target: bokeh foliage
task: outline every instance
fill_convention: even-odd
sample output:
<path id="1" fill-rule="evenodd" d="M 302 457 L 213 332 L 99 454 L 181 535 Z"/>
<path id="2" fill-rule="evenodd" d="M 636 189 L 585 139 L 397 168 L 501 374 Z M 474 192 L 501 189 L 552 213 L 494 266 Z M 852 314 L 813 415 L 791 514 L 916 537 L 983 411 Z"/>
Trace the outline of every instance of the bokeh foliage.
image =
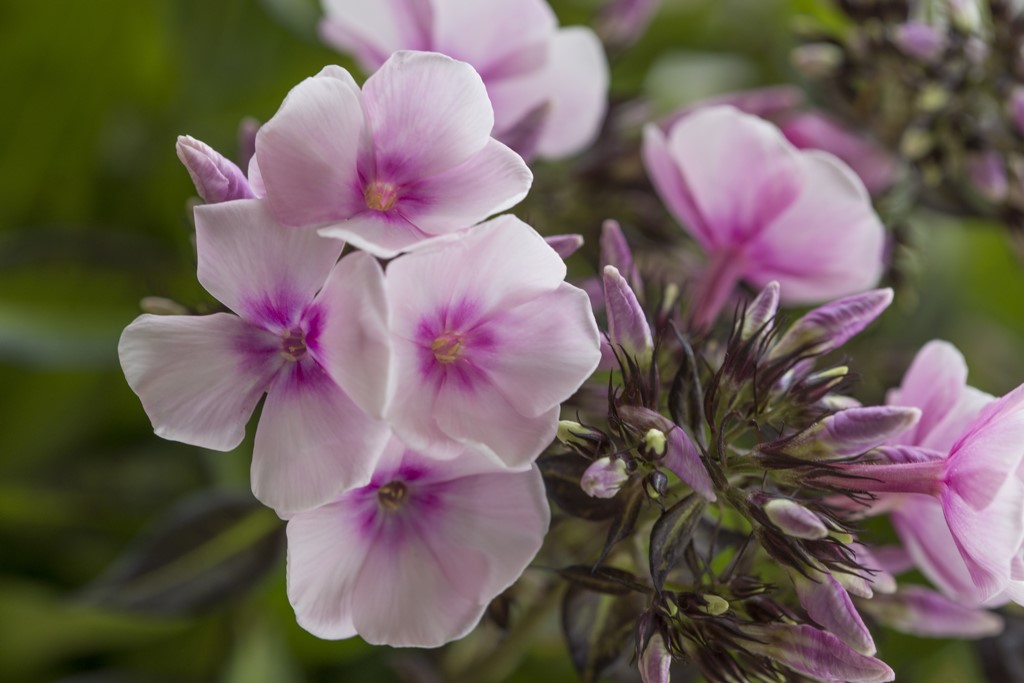
<path id="1" fill-rule="evenodd" d="M 196 283 L 186 201 L 194 192 L 173 151 L 176 134 L 189 133 L 226 152 L 235 149 L 237 124 L 245 115 L 268 119 L 290 87 L 328 63 L 350 64 L 316 42 L 314 0 L 59 0 L 49 3 L 8 0 L 0 3 L 0 131 L 0 639 L 0 680 L 11 683 L 46 681 L 219 681 L 225 683 L 418 680 L 420 653 L 370 648 L 357 639 L 339 643 L 320 642 L 297 627 L 285 595 L 280 521 L 247 503 L 249 442 L 225 455 L 157 439 L 117 365 L 116 342 L 144 295 L 160 295 L 204 311 L 212 302 Z M 975 386 L 1000 394 L 1024 380 L 1024 269 L 1000 227 L 920 213 L 913 220 L 913 252 L 902 259 L 912 265 L 893 309 L 850 353 L 862 377 L 860 399 L 877 400 L 900 376 L 919 344 L 937 336 L 951 340 L 966 353 Z M 614 62 L 614 98 L 650 97 L 656 114 L 703 95 L 790 79 L 787 56 L 794 16 L 807 13 L 829 20 L 827 4 L 816 0 L 667 0 L 644 40 Z M 974 647 L 881 634 L 880 652 L 904 680 L 980 681 Z M 537 622 L 535 641 L 510 681 L 573 681 L 554 613 Z M 555 219 L 528 215 L 543 231 L 595 233 L 597 226 L 585 210 L 568 206 Z M 589 21 L 597 0 L 564 0 L 552 2 L 566 24 Z M 145 548 L 186 549 L 165 563 L 137 555 Z M 475 656 L 473 639 L 445 655 L 456 660 Z M 594 264 L 580 257 L 573 270 L 589 274 Z M 559 166 L 539 171 L 539 180 L 558 178 Z M 198 574 L 207 582 L 198 587 L 186 583 Z M 539 182 L 536 193 L 555 192 Z"/>

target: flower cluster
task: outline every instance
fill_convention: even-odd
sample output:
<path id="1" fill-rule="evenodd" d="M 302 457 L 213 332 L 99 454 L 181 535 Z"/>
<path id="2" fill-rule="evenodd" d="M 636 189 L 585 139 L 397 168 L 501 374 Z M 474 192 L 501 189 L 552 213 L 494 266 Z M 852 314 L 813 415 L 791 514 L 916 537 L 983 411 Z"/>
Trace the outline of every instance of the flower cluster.
<path id="1" fill-rule="evenodd" d="M 572 256 L 584 243 L 577 233 L 544 237 L 508 211 L 526 197 L 535 179 L 527 161 L 568 157 L 594 143 L 605 115 L 609 75 L 602 46 L 589 28 L 560 28 L 544 0 L 324 0 L 323 39 L 356 58 L 369 75 L 361 87 L 347 70 L 331 65 L 294 87 L 273 117 L 254 132 L 242 168 L 191 136 L 178 139 L 178 154 L 204 203 L 194 209 L 198 280 L 223 307 L 208 315 L 142 315 L 125 329 L 119 347 L 122 369 L 160 436 L 213 450 L 235 450 L 261 400 L 252 456 L 252 492 L 287 522 L 289 598 L 301 626 L 324 639 L 359 637 L 379 645 L 436 647 L 468 634 L 500 596 L 546 605 L 563 581 L 562 624 L 570 654 L 584 681 L 593 681 L 627 650 L 644 683 L 667 683 L 674 663 L 687 663 L 709 681 L 889 681 L 895 673 L 877 654 L 872 623 L 922 636 L 983 637 L 1002 629 L 995 607 L 1024 600 L 1024 386 L 998 399 L 966 385 L 966 361 L 948 342 L 928 343 L 884 405 L 863 405 L 850 395 L 855 374 L 835 356 L 888 308 L 894 290 L 880 287 L 892 246 L 873 202 L 901 181 L 901 161 L 928 177 L 924 156 L 895 155 L 786 87 L 738 94 L 691 106 L 615 141 L 647 175 L 644 191 L 662 200 L 661 223 L 672 242 L 633 250 L 639 230 L 605 220 L 594 253 Z M 962 3 L 949 2 L 948 36 L 907 18 L 907 3 L 884 3 L 883 36 L 929 75 L 943 50 L 970 51 L 980 29 Z M 658 3 L 612 0 L 598 26 L 612 50 L 629 46 Z M 797 53 L 803 69 L 822 76 L 838 48 L 811 45 Z M 590 255 L 595 276 L 570 285 L 565 259 Z M 939 127 L 955 103 L 934 100 L 927 124 Z M 510 588 L 538 556 L 532 591 Z M 890 524 L 901 544 L 878 546 L 877 524 Z M 903 147 L 921 119 L 898 125 Z M 689 254 L 678 262 L 672 244 L 688 239 Z M 816 306 L 795 320 L 781 306 Z M 934 589 L 901 575 L 918 568 Z M 840 3 L 854 17 L 862 2 Z"/>
<path id="2" fill-rule="evenodd" d="M 560 406 L 592 372 L 600 359 L 597 327 L 585 293 L 566 283 L 564 261 L 532 228 L 510 215 L 479 222 L 523 198 L 532 178 L 522 158 L 489 136 L 494 119 L 481 79 L 468 65 L 434 53 L 397 52 L 360 89 L 348 73 L 332 66 L 297 86 L 258 134 L 247 175 L 210 148 L 187 137 L 179 141 L 179 153 L 206 203 L 194 209 L 199 281 L 228 311 L 202 316 L 142 316 L 125 329 L 119 349 L 127 381 L 139 395 L 158 435 L 219 451 L 239 446 L 249 417 L 265 393 L 253 454 L 253 494 L 289 521 L 289 593 L 301 624 L 325 638 L 359 635 L 372 642 L 435 647 L 472 629 L 490 601 L 516 579 L 541 546 L 549 515 L 535 459 L 556 434 Z M 408 251 L 383 269 L 375 257 Z M 342 257 L 342 237 L 361 249 Z"/>

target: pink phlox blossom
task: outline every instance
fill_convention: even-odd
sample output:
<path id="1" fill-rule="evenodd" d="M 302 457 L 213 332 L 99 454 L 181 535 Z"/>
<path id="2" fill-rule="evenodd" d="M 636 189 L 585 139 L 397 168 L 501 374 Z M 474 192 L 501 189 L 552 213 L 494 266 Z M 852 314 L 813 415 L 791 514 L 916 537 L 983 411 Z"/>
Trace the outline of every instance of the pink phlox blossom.
<path id="1" fill-rule="evenodd" d="M 548 527 L 550 513 L 538 468 L 513 473 L 472 453 L 462 452 L 443 462 L 412 449 L 392 437 L 369 484 L 346 493 L 324 506 L 293 515 L 288 522 L 288 594 L 300 625 L 320 638 L 341 639 L 359 635 L 369 643 L 433 648 L 464 636 L 477 624 L 490 601 L 514 582 L 537 553 Z"/>
<path id="2" fill-rule="evenodd" d="M 494 121 L 491 105 L 479 75 L 467 64 L 436 53 L 397 52 L 359 88 L 346 70 L 331 66 L 293 88 L 275 115 L 262 126 L 256 138 L 256 153 L 249 172 L 260 174 L 272 212 L 284 224 L 297 227 L 319 227 L 323 235 L 340 238 L 377 256 L 389 258 L 425 242 L 466 229 L 489 216 L 512 207 L 527 195 L 533 176 L 523 160 L 508 147 L 490 137 Z"/>
<path id="3" fill-rule="evenodd" d="M 361 377 L 358 353 L 351 339 L 338 344 L 330 328 L 358 316 L 373 320 L 363 299 L 373 300 L 373 292 L 350 286 L 362 270 L 380 269 L 369 255 L 355 254 L 338 261 L 343 242 L 280 226 L 269 213 L 263 200 L 249 199 L 199 206 L 195 210 L 199 282 L 231 311 L 202 316 L 141 315 L 124 330 L 119 345 L 120 361 L 129 385 L 137 393 L 159 436 L 223 452 L 238 447 L 244 436 L 246 424 L 262 394 L 267 394 L 256 433 L 252 465 L 252 489 L 258 498 L 281 514 L 310 508 L 326 502 L 345 489 L 367 483 L 388 434 L 385 425 L 367 413 L 379 413 L 382 407 Z M 327 367 L 348 363 L 353 369 L 335 374 L 349 380 L 351 396 L 329 376 Z"/>
<path id="4" fill-rule="evenodd" d="M 648 174 L 665 204 L 707 254 L 708 266 L 693 297 L 696 303 L 690 317 L 698 329 L 711 325 L 741 280 L 758 289 L 778 280 L 782 302 L 790 305 L 821 302 L 863 291 L 875 285 L 883 271 L 884 229 L 859 178 L 837 158 L 823 151 L 799 151 L 770 123 L 725 105 L 701 109 L 674 124 L 667 135 L 653 123 L 645 129 L 643 155 Z"/>
<path id="5" fill-rule="evenodd" d="M 560 28 L 547 0 L 322 0 L 325 16 L 320 26 L 322 39 L 342 52 L 352 54 L 368 73 L 377 70 L 392 53 L 401 50 L 436 51 L 471 64 L 481 75 L 494 109 L 494 136 L 526 157 L 563 158 L 585 149 L 596 139 L 607 107 L 609 68 L 600 42 L 591 29 L 579 26 Z"/>
<path id="6" fill-rule="evenodd" d="M 412 447 L 440 458 L 472 449 L 514 468 L 527 467 L 555 437 L 561 403 L 573 395 L 594 370 L 600 358 L 598 329 L 585 292 L 565 282 L 566 266 L 557 253 L 532 228 L 513 216 L 501 216 L 482 224 L 455 239 L 419 249 L 389 263 L 385 276 L 368 272 L 365 288 L 385 288 L 387 329 L 375 344 L 392 348 L 390 360 L 364 361 L 369 376 L 372 367 L 390 375 L 384 415 L 397 434 Z"/>

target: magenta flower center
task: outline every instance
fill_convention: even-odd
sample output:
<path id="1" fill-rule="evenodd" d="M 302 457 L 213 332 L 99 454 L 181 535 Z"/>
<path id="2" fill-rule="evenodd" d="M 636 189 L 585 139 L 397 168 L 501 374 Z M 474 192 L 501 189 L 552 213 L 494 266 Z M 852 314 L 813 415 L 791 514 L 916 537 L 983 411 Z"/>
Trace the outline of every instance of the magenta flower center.
<path id="1" fill-rule="evenodd" d="M 407 496 L 407 489 L 404 483 L 398 480 L 393 480 L 378 489 L 377 493 L 378 505 L 382 508 L 387 510 L 396 511 L 402 507 Z"/>
<path id="2" fill-rule="evenodd" d="M 302 359 L 307 353 L 306 336 L 304 331 L 299 328 L 293 328 L 286 331 L 282 334 L 280 348 L 280 354 L 287 360 L 296 362 Z"/>
<path id="3" fill-rule="evenodd" d="M 446 331 L 436 338 L 431 344 L 431 349 L 436 360 L 443 365 L 447 365 L 452 363 L 459 359 L 463 352 L 464 348 L 463 334 L 460 332 L 450 331 Z"/>
<path id="4" fill-rule="evenodd" d="M 364 196 L 367 207 L 375 211 L 382 212 L 386 212 L 393 208 L 398 199 L 398 190 L 392 183 L 375 181 L 367 185 L 364 192 Z"/>

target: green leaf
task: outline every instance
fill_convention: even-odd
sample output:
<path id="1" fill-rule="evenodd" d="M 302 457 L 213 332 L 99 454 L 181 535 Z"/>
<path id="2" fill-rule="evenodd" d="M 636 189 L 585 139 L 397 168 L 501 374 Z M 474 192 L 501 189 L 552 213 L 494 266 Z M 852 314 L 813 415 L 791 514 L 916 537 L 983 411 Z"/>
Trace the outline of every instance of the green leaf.
<path id="1" fill-rule="evenodd" d="M 601 565 L 611 550 L 616 544 L 630 535 L 634 530 L 643 502 L 646 498 L 644 489 L 641 485 L 635 484 L 629 488 L 622 490 L 616 498 L 622 499 L 622 506 L 613 520 L 609 529 L 605 545 L 594 567 Z"/>
<path id="2" fill-rule="evenodd" d="M 664 512 L 656 522 L 651 532 L 649 557 L 652 580 L 657 591 L 661 591 L 667 576 L 678 564 L 692 540 L 695 527 L 701 516 L 706 503 L 705 499 L 694 492 Z"/>
<path id="3" fill-rule="evenodd" d="M 111 608 L 167 615 L 190 614 L 202 612 L 244 593 L 277 564 L 282 553 L 284 538 L 282 523 L 274 514 L 251 499 L 220 493 L 207 493 L 179 504 L 143 538 L 131 548 L 98 580 L 83 592 L 83 599 Z"/>

